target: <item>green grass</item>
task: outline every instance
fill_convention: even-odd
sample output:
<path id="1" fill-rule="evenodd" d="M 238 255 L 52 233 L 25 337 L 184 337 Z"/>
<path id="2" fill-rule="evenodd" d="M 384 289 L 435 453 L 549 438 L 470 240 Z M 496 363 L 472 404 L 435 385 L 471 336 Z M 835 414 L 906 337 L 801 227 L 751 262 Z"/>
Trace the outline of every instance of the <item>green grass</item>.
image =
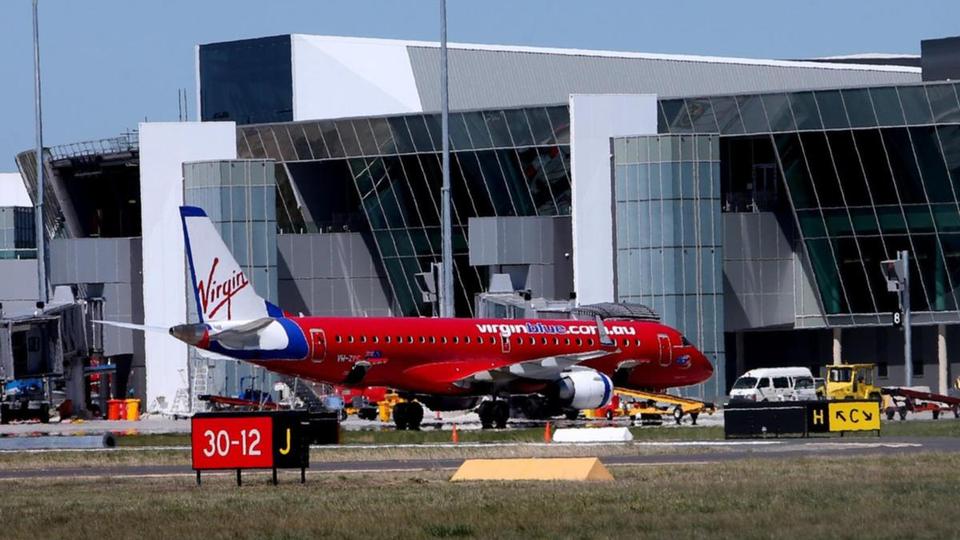
<path id="1" fill-rule="evenodd" d="M 908 421 L 904 422 L 900 421 L 886 421 L 881 424 L 881 435 L 889 437 L 907 436 L 916 437 L 960 437 L 960 420 L 954 418 L 952 414 L 938 420 Z"/>
<path id="2" fill-rule="evenodd" d="M 389 428 L 382 430 L 342 430 L 341 435 L 341 445 L 363 444 L 410 444 L 447 443 L 451 442 L 452 432 L 447 430 L 398 431 Z M 636 440 L 716 440 L 724 438 L 722 428 L 716 426 L 704 427 L 676 426 L 653 427 L 630 427 Z M 544 441 L 544 427 L 501 430 L 459 430 L 458 434 L 460 442 L 467 443 L 538 442 Z M 143 434 L 141 435 L 126 435 L 117 437 L 118 447 L 167 446 L 190 446 L 190 438 L 188 434 Z"/>
<path id="3" fill-rule="evenodd" d="M 344 430 L 341 434 L 342 445 L 363 444 L 407 444 L 446 443 L 451 441 L 451 430 L 425 429 L 421 431 L 398 431 L 388 428 L 381 430 Z M 660 426 L 630 427 L 636 441 L 659 441 L 672 440 L 691 441 L 700 440 L 707 441 L 724 439 L 723 428 L 719 426 L 675 426 L 667 424 Z M 935 421 L 886 421 L 882 424 L 881 435 L 889 437 L 960 437 L 960 421 L 951 416 Z M 527 442 L 543 442 L 544 431 L 542 427 L 502 430 L 459 430 L 460 442 L 468 443 Z M 140 435 L 126 435 L 117 437 L 118 447 L 142 446 L 190 446 L 189 434 L 144 434 Z"/>
<path id="4" fill-rule="evenodd" d="M 0 501 L 4 538 L 285 538 L 631 538 L 956 538 L 957 487 L 960 483 L 960 454 L 926 454 L 867 458 L 829 458 L 743 461 L 704 465 L 610 467 L 616 481 L 608 483 L 526 482 L 448 483 L 449 471 L 335 475 L 312 474 L 302 487 L 291 474 L 282 474 L 280 487 L 268 485 L 268 475 L 247 474 L 243 488 L 236 487 L 231 476 L 208 476 L 198 488 L 191 477 L 99 480 L 39 480 L 2 482 L 6 494 Z"/>

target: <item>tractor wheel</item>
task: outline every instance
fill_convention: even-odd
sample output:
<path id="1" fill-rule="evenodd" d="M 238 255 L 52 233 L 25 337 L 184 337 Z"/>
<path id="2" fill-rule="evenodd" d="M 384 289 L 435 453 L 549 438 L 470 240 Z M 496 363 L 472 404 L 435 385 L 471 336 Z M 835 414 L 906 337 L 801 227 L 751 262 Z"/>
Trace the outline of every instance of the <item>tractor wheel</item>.
<path id="1" fill-rule="evenodd" d="M 907 411 L 906 407 L 899 407 L 898 410 L 900 420 L 906 420 Z"/>
<path id="2" fill-rule="evenodd" d="M 678 405 L 673 408 L 673 416 L 677 425 L 680 425 L 684 414 L 682 408 Z"/>
<path id="3" fill-rule="evenodd" d="M 886 411 L 886 416 L 887 420 L 893 420 L 896 414 L 894 409 L 889 407 Z"/>
<path id="4" fill-rule="evenodd" d="M 941 411 L 938 409 L 933 409 L 932 412 L 933 419 L 935 420 L 939 419 L 939 418 Z"/>
<path id="5" fill-rule="evenodd" d="M 953 410 L 953 411 L 955 418 L 960 418 L 960 405 L 954 405 Z"/>

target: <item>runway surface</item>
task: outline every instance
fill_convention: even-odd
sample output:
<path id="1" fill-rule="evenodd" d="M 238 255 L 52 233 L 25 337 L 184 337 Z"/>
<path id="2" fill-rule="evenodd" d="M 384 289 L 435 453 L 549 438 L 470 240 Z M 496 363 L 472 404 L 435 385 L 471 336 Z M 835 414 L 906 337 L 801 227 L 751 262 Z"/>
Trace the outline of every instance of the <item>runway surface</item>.
<path id="1" fill-rule="evenodd" d="M 608 466 L 656 466 L 709 464 L 749 459 L 780 459 L 822 457 L 840 457 L 908 454 L 928 452 L 960 452 L 960 438 L 909 437 L 901 438 L 795 439 L 791 440 L 687 442 L 627 443 L 639 446 L 684 447 L 686 451 L 676 454 L 602 456 L 601 461 Z M 77 467 L 15 470 L 0 470 L 0 480 L 47 478 L 72 478 L 194 476 L 194 472 L 188 465 L 148 465 L 134 466 Z M 402 471 L 453 470 L 460 466 L 464 459 L 417 459 L 363 460 L 322 462 L 323 450 L 313 449 L 308 474 L 334 474 Z M 235 474 L 232 470 L 219 473 L 205 471 L 204 476 L 215 474 Z M 584 455 L 589 455 L 590 451 L 585 449 Z M 244 474 L 257 474 L 254 470 Z"/>

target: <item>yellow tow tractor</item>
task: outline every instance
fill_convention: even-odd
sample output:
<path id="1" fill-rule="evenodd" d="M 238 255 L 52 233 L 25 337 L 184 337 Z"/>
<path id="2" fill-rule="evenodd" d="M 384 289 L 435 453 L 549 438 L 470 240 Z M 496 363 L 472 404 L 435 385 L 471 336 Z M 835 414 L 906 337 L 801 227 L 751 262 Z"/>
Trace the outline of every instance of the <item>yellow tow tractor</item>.
<path id="1" fill-rule="evenodd" d="M 825 367 L 826 373 L 824 389 L 818 389 L 818 394 L 822 394 L 828 400 L 875 400 L 880 402 L 882 398 L 881 388 L 875 385 L 875 364 L 863 363 L 861 364 L 845 364 L 829 365 Z"/>

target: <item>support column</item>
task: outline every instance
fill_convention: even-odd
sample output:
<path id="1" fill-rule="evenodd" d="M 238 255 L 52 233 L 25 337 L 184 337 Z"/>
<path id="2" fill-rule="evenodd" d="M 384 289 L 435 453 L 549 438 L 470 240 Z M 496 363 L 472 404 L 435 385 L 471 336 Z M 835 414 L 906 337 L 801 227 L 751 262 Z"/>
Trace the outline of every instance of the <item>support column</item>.
<path id="1" fill-rule="evenodd" d="M 832 350 L 833 364 L 838 365 L 842 363 L 842 353 L 841 338 L 842 332 L 840 327 L 834 327 L 833 330 L 833 343 Z"/>
<path id="2" fill-rule="evenodd" d="M 937 326 L 937 347 L 938 369 L 938 393 L 946 395 L 949 389 L 949 383 L 948 379 L 949 375 L 947 356 L 946 333 L 946 325 L 942 324 Z"/>
<path id="3" fill-rule="evenodd" d="M 746 371 L 745 366 L 744 343 L 744 332 L 735 332 L 735 376 L 739 377 L 741 375 Z"/>

